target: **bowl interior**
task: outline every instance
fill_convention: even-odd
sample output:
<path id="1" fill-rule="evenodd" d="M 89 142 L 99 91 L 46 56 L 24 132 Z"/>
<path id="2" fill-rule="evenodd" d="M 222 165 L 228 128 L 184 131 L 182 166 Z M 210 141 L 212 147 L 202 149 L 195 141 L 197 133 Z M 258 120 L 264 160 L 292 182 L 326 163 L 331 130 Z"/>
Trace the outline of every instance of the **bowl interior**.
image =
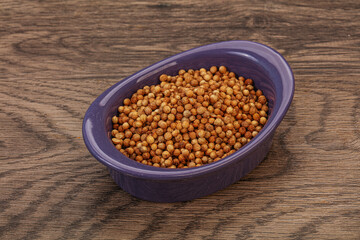
<path id="1" fill-rule="evenodd" d="M 110 139 L 110 133 L 112 129 L 111 117 L 116 114 L 118 106 L 122 105 L 124 99 L 129 97 L 140 88 L 160 83 L 159 76 L 164 73 L 170 75 L 176 75 L 180 69 L 197 69 L 204 68 L 208 69 L 212 66 L 219 66 L 224 65 L 238 76 L 242 76 L 253 79 L 255 87 L 262 90 L 268 100 L 269 112 L 269 116 L 268 121 L 263 130 L 249 143 L 233 154 L 246 154 L 247 148 L 249 151 L 252 145 L 260 141 L 262 135 L 269 134 L 269 132 L 274 131 L 284 116 L 292 98 L 294 87 L 292 73 L 290 68 L 280 54 L 269 48 L 263 45 L 255 43 L 243 41 L 231 41 L 221 43 L 213 44 L 187 51 L 161 61 L 142 70 L 114 85 L 97 98 L 89 109 L 84 119 L 84 132 L 89 132 L 91 127 L 91 135 L 86 133 L 84 137 L 85 142 L 89 149 L 98 160 L 111 167 L 120 168 L 117 162 L 121 162 L 121 166 L 140 168 L 145 170 L 154 171 L 177 171 L 173 169 L 160 169 L 138 163 L 126 157 L 115 149 Z M 230 157 L 231 155 L 222 160 L 196 168 L 206 168 L 210 165 L 216 165 Z M 192 169 L 177 169 L 185 171 L 197 171 Z M 90 121 L 87 128 L 86 121 Z M 88 147 L 92 144 L 92 150 Z M 94 125 L 98 126 L 94 130 Z"/>

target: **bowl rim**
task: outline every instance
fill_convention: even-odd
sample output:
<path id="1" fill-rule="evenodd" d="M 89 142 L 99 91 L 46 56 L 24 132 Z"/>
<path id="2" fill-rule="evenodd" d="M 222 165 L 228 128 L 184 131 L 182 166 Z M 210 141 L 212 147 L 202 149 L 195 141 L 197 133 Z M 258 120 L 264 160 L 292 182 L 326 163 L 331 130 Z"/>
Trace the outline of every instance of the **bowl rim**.
<path id="1" fill-rule="evenodd" d="M 86 146 L 91 154 L 100 162 L 109 168 L 120 172 L 125 175 L 152 180 L 172 180 L 188 178 L 211 173 L 239 161 L 244 161 L 247 154 L 253 151 L 274 132 L 284 117 L 290 105 L 294 95 L 295 86 L 294 75 L 289 65 L 283 56 L 278 52 L 272 48 L 263 44 L 251 41 L 239 40 L 224 41 L 201 46 L 184 51 L 157 62 L 127 77 L 113 85 L 106 90 L 92 102 L 85 114 L 82 127 L 83 138 Z M 138 163 L 122 154 L 114 147 L 112 148 L 120 154 L 119 158 L 123 157 L 137 163 L 136 167 L 125 164 L 109 155 L 101 148 L 105 145 L 112 144 L 111 141 L 100 142 L 100 145 L 96 140 L 98 137 L 94 130 L 93 123 L 99 121 L 94 113 L 100 110 L 99 103 L 109 97 L 109 95 L 116 93 L 113 89 L 120 88 L 119 85 L 133 80 L 137 75 L 141 76 L 156 69 L 165 62 L 171 62 L 186 55 L 209 50 L 220 49 L 225 49 L 227 48 L 242 50 L 249 50 L 260 55 L 264 52 L 272 57 L 272 62 L 275 62 L 282 67 L 281 72 L 277 66 L 277 71 L 287 77 L 281 77 L 281 82 L 287 86 L 287 91 L 283 90 L 283 97 L 281 100 L 277 114 L 273 114 L 271 122 L 269 121 L 258 135 L 247 144 L 232 154 L 218 161 L 198 167 L 183 169 L 176 169 L 158 168 Z M 109 138 L 105 130 L 106 139 Z"/>

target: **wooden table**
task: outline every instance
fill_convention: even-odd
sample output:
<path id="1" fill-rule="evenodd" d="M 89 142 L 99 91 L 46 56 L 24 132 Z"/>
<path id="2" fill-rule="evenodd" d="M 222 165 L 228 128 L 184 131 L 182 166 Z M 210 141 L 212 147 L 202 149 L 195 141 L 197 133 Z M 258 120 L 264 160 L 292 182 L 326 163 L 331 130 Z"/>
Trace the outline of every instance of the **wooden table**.
<path id="1" fill-rule="evenodd" d="M 360 239 L 360 29 L 360 2 L 356 0 L 340 1 L 299 1 L 295 4 L 288 1 L 169 1 L 158 3 L 150 1 L 24 1 L 4 0 L 0 5 L 0 239 Z M 296 90 L 291 108 L 276 133 L 272 147 L 266 159 L 245 178 L 221 191 L 206 197 L 187 202 L 161 204 L 139 200 L 122 191 L 111 179 L 106 169 L 89 154 L 83 142 L 81 129 L 83 116 L 92 101 L 103 91 L 125 77 L 166 57 L 197 46 L 221 41 L 238 39 L 255 41 L 269 45 L 283 54 L 292 67 L 296 80 Z"/>

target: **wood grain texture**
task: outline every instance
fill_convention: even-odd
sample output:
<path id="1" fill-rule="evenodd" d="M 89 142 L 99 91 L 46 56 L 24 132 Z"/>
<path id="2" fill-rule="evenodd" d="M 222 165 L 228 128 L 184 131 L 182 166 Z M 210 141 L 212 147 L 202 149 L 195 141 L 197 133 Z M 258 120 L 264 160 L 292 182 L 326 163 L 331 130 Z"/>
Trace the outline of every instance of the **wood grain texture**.
<path id="1" fill-rule="evenodd" d="M 0 4 L 0 228 L 0 239 L 360 239 L 360 13 L 360 2 L 356 0 L 332 1 L 245 1 L 97 1 L 74 0 L 64 1 L 26 1 L 4 0 Z M 187 202 L 168 204 L 159 204 L 139 200 L 122 191 L 111 180 L 105 168 L 90 155 L 83 143 L 81 132 L 82 119 L 90 103 L 103 91 L 121 79 L 161 59 L 191 48 L 214 42 L 239 39 L 256 41 L 269 45 L 283 54 L 293 69 L 296 81 L 294 100 L 288 113 L 276 133 L 271 151 L 261 165 L 242 180 L 210 196 Z"/>

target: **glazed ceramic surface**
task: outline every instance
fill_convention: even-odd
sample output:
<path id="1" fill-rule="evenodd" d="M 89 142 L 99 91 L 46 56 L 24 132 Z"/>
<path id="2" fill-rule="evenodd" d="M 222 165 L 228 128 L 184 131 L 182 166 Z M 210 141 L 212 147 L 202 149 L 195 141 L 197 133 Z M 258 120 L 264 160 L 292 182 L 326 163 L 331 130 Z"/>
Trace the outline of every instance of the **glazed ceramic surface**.
<path id="1" fill-rule="evenodd" d="M 110 174 L 114 180 L 122 189 L 139 198 L 151 201 L 164 202 L 184 201 L 208 195 L 221 189 L 235 182 L 255 168 L 263 159 L 269 151 L 274 133 L 287 111 L 293 98 L 294 88 L 294 79 L 291 69 L 283 57 L 276 51 L 262 44 L 246 41 L 227 41 L 208 45 L 189 50 L 163 60 L 144 69 L 122 80 L 105 91 L 92 103 L 85 115 L 83 123 L 83 135 L 86 146 L 92 155 L 109 169 Z M 111 117 L 116 114 L 118 106 L 122 105 L 123 100 L 129 97 L 140 88 L 160 83 L 159 76 L 164 73 L 170 75 L 176 75 L 179 69 L 199 69 L 203 67 L 208 69 L 213 65 L 218 66 L 223 65 L 238 75 L 253 79 L 255 87 L 262 90 L 264 94 L 268 99 L 269 107 L 269 118 L 267 123 L 257 136 L 235 153 L 213 163 L 189 169 L 171 169 L 157 168 L 141 164 L 121 154 L 112 144 L 110 134 L 112 126 Z"/>

